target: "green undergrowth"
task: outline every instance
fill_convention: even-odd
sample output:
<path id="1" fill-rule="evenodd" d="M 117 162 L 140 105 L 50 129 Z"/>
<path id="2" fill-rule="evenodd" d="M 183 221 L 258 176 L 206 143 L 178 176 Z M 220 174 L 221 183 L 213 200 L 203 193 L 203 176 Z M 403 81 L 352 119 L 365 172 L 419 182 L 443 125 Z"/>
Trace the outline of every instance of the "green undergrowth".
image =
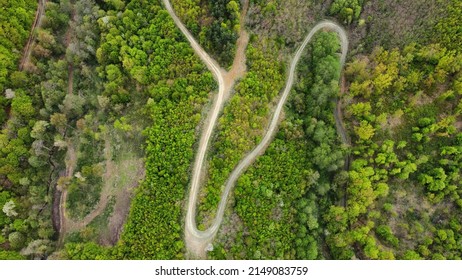
<path id="1" fill-rule="evenodd" d="M 223 114 L 219 119 L 215 134 L 210 144 L 211 150 L 208 156 L 209 165 L 208 178 L 203 187 L 204 196 L 200 202 L 198 217 L 199 229 L 205 229 L 209 222 L 213 220 L 222 192 L 222 188 L 230 173 L 237 164 L 260 140 L 268 123 L 271 110 L 270 105 L 274 100 L 283 86 L 284 74 L 281 64 L 275 59 L 274 55 L 277 51 L 275 47 L 264 50 L 261 43 L 255 37 L 246 50 L 248 71 L 243 79 L 236 84 L 233 95 L 223 109 Z"/>
<path id="2" fill-rule="evenodd" d="M 182 0 L 171 0 L 175 12 L 205 50 L 213 56 L 221 65 L 225 69 L 231 66 L 236 49 L 236 42 L 240 28 L 241 1 L 233 0 L 216 0 L 210 1 L 190 0 L 186 1 Z"/>
<path id="3" fill-rule="evenodd" d="M 11 85 L 10 75 L 19 75 L 19 73 L 15 72 L 24 47 L 30 34 L 31 29 L 37 7 L 37 2 L 34 0 L 27 0 L 15 1 L 1 0 L 0 5 L 2 8 L 0 11 L 0 90 L 1 94 Z M 0 106 L 2 107 L 0 113 L 0 125 L 5 121 L 5 117 L 3 110 L 3 106 L 7 103 L 3 95 L 0 95 Z"/>
<path id="4" fill-rule="evenodd" d="M 83 219 L 86 215 L 90 214 L 99 201 L 101 190 L 103 186 L 103 177 L 105 170 L 105 160 L 104 156 L 100 151 L 104 151 L 104 141 L 94 139 L 94 134 L 91 129 L 87 129 L 77 138 L 74 141 L 80 144 L 76 146 L 76 162 L 68 164 L 75 164 L 75 169 L 73 174 L 67 174 L 71 177 L 61 179 L 57 184 L 68 190 L 68 198 L 66 202 L 66 208 L 67 212 L 71 218 L 76 220 Z"/>
<path id="5" fill-rule="evenodd" d="M 77 232 L 73 232 L 68 235 L 65 240 L 65 246 L 66 250 L 71 250 L 69 249 L 73 247 L 80 243 L 86 243 L 91 242 L 100 243 L 101 232 L 105 230 L 108 225 L 109 219 L 113 213 L 114 206 L 115 202 L 115 198 L 111 197 L 104 211 L 85 227 Z"/>
<path id="6" fill-rule="evenodd" d="M 115 76 L 107 72 L 111 88 L 120 85 L 120 73 L 129 71 L 132 78 L 143 85 L 143 90 L 149 97 L 145 110 L 152 124 L 143 132 L 146 136 L 145 155 L 146 178 L 138 188 L 131 205 L 130 213 L 114 257 L 136 259 L 174 259 L 183 257 L 184 249 L 182 234 L 182 210 L 189 179 L 190 168 L 194 153 L 193 149 L 196 139 L 196 130 L 201 119 L 201 110 L 214 86 L 212 75 L 207 72 L 187 42 L 175 26 L 169 15 L 159 4 L 143 1 L 132 1 L 127 5 L 123 15 L 111 17 L 111 25 L 115 28 L 107 28 L 99 53 L 99 59 Z M 110 54 L 126 50 L 126 59 L 131 59 L 132 64 L 126 64 L 124 60 Z M 119 94 L 110 99 L 117 102 L 124 100 L 125 96 Z M 131 24 L 127 29 L 126 20 L 132 18 Z M 125 40 L 116 40 L 122 33 Z M 131 17 L 141 13 L 144 17 Z M 143 52 L 143 56 L 130 55 Z"/>
<path id="7" fill-rule="evenodd" d="M 339 183 L 334 177 L 335 173 L 343 167 L 343 154 L 335 128 L 333 116 L 333 98 L 338 94 L 339 64 L 337 54 L 339 44 L 336 35 L 332 33 L 319 33 L 308 47 L 297 71 L 297 81 L 291 93 L 285 112 L 285 116 L 273 141 L 267 149 L 238 181 L 233 201 L 234 210 L 230 210 L 221 229 L 217 244 L 210 254 L 212 258 L 225 259 L 314 259 L 323 258 L 322 245 L 323 232 L 321 215 L 324 209 L 338 198 L 332 194 L 337 190 Z"/>
<path id="8" fill-rule="evenodd" d="M 354 135 L 353 159 L 349 175 L 346 208 L 331 207 L 325 217 L 329 234 L 327 241 L 333 258 L 390 259 L 460 259 L 461 251 L 456 244 L 461 241 L 459 218 L 462 205 L 460 181 L 461 151 L 461 71 L 461 55 L 437 45 L 418 46 L 413 43 L 402 50 L 377 48 L 367 57 L 357 58 L 347 66 L 345 72 L 350 84 L 345 99 L 351 102 L 346 112 L 349 128 Z"/>

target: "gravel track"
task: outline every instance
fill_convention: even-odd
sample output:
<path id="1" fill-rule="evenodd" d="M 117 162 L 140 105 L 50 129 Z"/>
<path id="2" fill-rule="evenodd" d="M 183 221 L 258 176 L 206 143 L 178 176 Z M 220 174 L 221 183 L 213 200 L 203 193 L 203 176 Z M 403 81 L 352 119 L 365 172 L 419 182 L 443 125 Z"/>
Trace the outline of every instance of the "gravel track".
<path id="1" fill-rule="evenodd" d="M 223 192 L 213 224 L 204 231 L 198 230 L 196 223 L 196 212 L 197 198 L 200 186 L 200 180 L 205 157 L 213 130 L 215 127 L 218 116 L 222 109 L 226 94 L 230 91 L 232 84 L 226 83 L 224 78 L 227 74 L 201 47 L 179 19 L 174 12 L 169 0 L 163 0 L 164 5 L 177 26 L 185 36 L 196 53 L 206 65 L 218 81 L 219 87 L 218 93 L 211 110 L 200 139 L 199 145 L 194 164 L 185 223 L 185 240 L 186 246 L 189 252 L 193 257 L 202 258 L 206 257 L 206 250 L 210 245 L 217 233 L 222 222 L 224 213 L 229 196 L 236 182 L 241 175 L 255 160 L 259 155 L 263 154 L 269 144 L 276 133 L 282 111 L 294 82 L 296 68 L 304 50 L 315 34 L 322 29 L 327 29 L 337 33 L 341 42 L 341 54 L 340 56 L 341 68 L 343 68 L 348 50 L 348 41 L 347 34 L 344 29 L 335 22 L 327 20 L 319 22 L 313 27 L 300 46 L 292 59 L 286 84 L 263 139 L 251 152 L 244 157 L 234 169 L 225 184 L 225 188 Z M 345 132 L 343 128 L 338 131 L 342 139 L 345 138 Z M 338 122 L 337 113 L 335 114 Z"/>

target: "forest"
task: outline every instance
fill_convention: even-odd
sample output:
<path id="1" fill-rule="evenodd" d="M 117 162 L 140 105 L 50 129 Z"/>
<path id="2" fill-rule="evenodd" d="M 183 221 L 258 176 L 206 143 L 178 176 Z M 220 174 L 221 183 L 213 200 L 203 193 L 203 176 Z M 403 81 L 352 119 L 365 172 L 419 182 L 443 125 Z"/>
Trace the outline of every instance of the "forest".
<path id="1" fill-rule="evenodd" d="M 306 51 L 298 70 L 298 82 L 292 93 L 285 119 L 281 124 L 279 132 L 263 156 L 259 158 L 252 168 L 241 177 L 236 187 L 235 196 L 235 212 L 224 225 L 222 231 L 228 233 L 221 237 L 221 241 L 211 254 L 213 258 L 242 259 L 321 259 L 320 247 L 323 232 L 319 226 L 321 210 L 329 205 L 324 197 L 333 196 L 332 190 L 341 187 L 334 180 L 334 173 L 343 169 L 344 159 L 344 151 L 339 142 L 334 126 L 333 111 L 334 105 L 332 101 L 338 90 L 337 82 L 340 74 L 340 64 L 336 55 L 339 46 L 336 33 L 320 33 Z"/>
<path id="2" fill-rule="evenodd" d="M 183 21 L 199 42 L 207 51 L 212 53 L 215 59 L 226 67 L 230 66 L 235 52 L 235 44 L 238 37 L 238 33 L 241 27 L 239 21 L 240 17 L 241 5 L 240 1 L 236 0 L 219 0 L 213 1 L 185 0 L 171 0 L 172 4 L 177 14 Z"/>
<path id="3" fill-rule="evenodd" d="M 11 86 L 10 78 L 19 75 L 17 66 L 22 52 L 23 47 L 27 41 L 34 17 L 37 4 L 34 0 L 27 0 L 11 2 L 12 1 L 2 0 L 0 3 L 2 8 L 0 12 L 0 83 L 0 92 L 4 92 Z M 4 109 L 8 104 L 8 96 L 2 94 L 0 97 L 0 106 L 2 106 L 2 110 L 0 110 L 0 123 L 3 124 L 7 118 L 7 113 Z"/>
<path id="4" fill-rule="evenodd" d="M 275 135 L 265 152 L 241 175 L 231 193 L 220 228 L 207 253 L 208 259 L 462 259 L 462 183 L 462 53 L 461 2 L 456 0 L 421 1 L 369 0 L 298 1 L 262 0 L 245 1 L 170 0 L 174 10 L 199 43 L 225 71 L 231 69 L 241 31 L 245 30 L 250 38 L 245 51 L 245 75 L 236 81 L 220 114 L 207 153 L 196 216 L 199 231 L 211 226 L 227 179 L 238 163 L 262 140 L 287 79 L 290 61 L 310 29 L 323 18 L 332 20 L 345 27 L 350 44 L 346 65 L 340 67 L 340 44 L 336 33 L 320 30 L 306 48 L 296 70 L 295 80 Z M 185 243 L 185 218 L 194 161 L 200 137 L 218 89 L 218 82 L 190 45 L 160 1 L 136 0 L 25 0 L 0 2 L 0 259 L 193 259 Z M 339 118 L 347 133 L 345 138 L 339 130 Z"/>

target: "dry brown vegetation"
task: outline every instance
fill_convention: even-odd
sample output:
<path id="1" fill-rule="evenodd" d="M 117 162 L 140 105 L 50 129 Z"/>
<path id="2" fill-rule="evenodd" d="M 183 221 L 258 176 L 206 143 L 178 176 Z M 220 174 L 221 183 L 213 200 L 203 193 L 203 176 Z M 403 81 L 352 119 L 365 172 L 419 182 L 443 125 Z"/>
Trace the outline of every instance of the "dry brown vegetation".
<path id="1" fill-rule="evenodd" d="M 386 48 L 401 47 L 413 42 L 418 42 L 423 43 L 431 41 L 431 35 L 430 31 L 436 22 L 443 14 L 441 7 L 445 1 L 423 0 L 370 0 L 365 3 L 360 18 L 366 22 L 362 25 L 357 23 L 353 24 L 350 29 L 351 43 L 353 47 L 358 47 L 357 51 L 361 52 L 365 51 L 369 51 L 375 46 L 380 45 Z"/>

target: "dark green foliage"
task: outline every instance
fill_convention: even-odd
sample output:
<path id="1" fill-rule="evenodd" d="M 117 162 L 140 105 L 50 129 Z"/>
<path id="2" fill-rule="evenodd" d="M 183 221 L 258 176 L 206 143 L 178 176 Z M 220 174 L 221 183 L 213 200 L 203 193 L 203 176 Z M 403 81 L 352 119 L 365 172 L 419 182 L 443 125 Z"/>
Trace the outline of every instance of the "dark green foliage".
<path id="1" fill-rule="evenodd" d="M 232 0 L 215 0 L 210 2 L 210 11 L 215 20 L 213 22 L 210 27 L 206 28 L 205 34 L 208 40 L 207 45 L 210 50 L 218 56 L 220 62 L 221 62 L 225 65 L 230 65 L 233 60 L 233 56 L 235 48 L 235 43 L 238 37 L 237 33 L 239 29 L 240 1 Z"/>
<path id="2" fill-rule="evenodd" d="M 182 0 L 171 0 L 174 10 L 188 27 L 203 47 L 225 68 L 231 66 L 235 51 L 235 45 L 240 27 L 239 23 L 240 17 L 240 1 L 234 0 L 218 0 L 208 1 L 190 0 L 186 1 Z"/>
<path id="3" fill-rule="evenodd" d="M 210 43 L 209 48 L 219 57 L 219 61 L 225 65 L 230 65 L 232 61 L 233 54 L 235 49 L 234 44 L 237 38 L 237 34 L 226 26 L 219 22 L 215 21 L 211 25 L 207 30 L 206 34 L 207 38 Z"/>
<path id="4" fill-rule="evenodd" d="M 121 16 L 109 18 L 111 29 L 101 21 L 103 36 L 101 46 L 97 51 L 98 60 L 102 64 L 101 75 L 105 77 L 105 93 L 114 104 L 130 106 L 138 95 L 129 93 L 129 84 L 136 84 L 149 99 L 144 109 L 150 121 L 150 127 L 144 132 L 147 136 L 146 151 L 146 179 L 139 187 L 132 203 L 131 210 L 115 257 L 137 259 L 175 259 L 183 257 L 184 249 L 182 234 L 181 210 L 189 178 L 188 173 L 193 157 L 193 147 L 195 140 L 195 130 L 199 122 L 201 110 L 213 85 L 212 75 L 205 72 L 205 68 L 176 28 L 168 13 L 159 4 L 136 0 L 129 3 Z M 123 127 L 123 123 L 119 122 L 118 127 Z"/>
<path id="5" fill-rule="evenodd" d="M 226 235 L 222 237 L 222 243 L 211 253 L 214 258 L 247 259 L 315 259 L 322 258 L 321 252 L 322 228 L 319 218 L 322 209 L 331 204 L 329 196 L 334 185 L 332 181 L 333 175 L 343 164 L 343 153 L 339 147 L 339 141 L 334 127 L 332 98 L 338 93 L 339 63 L 336 55 L 339 45 L 335 34 L 321 32 L 306 51 L 308 57 L 301 61 L 297 75 L 298 81 L 289 101 L 285 119 L 281 124 L 275 139 L 267 149 L 238 181 L 235 192 L 235 210 L 237 215 L 231 217 L 229 222 L 222 227 L 230 227 L 238 233 L 234 236 Z M 322 142 L 325 144 L 322 151 L 325 162 L 321 163 L 316 161 L 321 151 L 312 148 Z M 250 60 L 250 66 L 259 61 Z"/>

